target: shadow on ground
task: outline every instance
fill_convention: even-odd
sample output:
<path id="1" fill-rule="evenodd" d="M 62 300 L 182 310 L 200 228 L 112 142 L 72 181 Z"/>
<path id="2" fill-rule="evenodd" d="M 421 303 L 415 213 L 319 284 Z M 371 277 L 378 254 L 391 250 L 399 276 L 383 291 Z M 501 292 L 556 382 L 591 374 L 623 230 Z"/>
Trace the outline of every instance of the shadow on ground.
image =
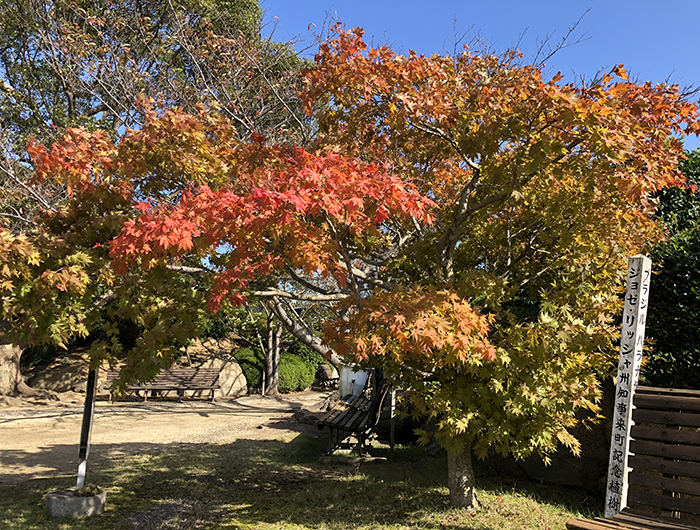
<path id="1" fill-rule="evenodd" d="M 45 519 L 42 510 L 43 497 L 50 491 L 73 487 L 72 478 L 33 481 L 0 487 L 0 528 L 100 529 L 104 528 L 149 529 L 229 528 L 252 527 L 278 528 L 284 524 L 306 528 L 360 528 L 383 524 L 406 528 L 439 528 L 445 530 L 474 528 L 494 530 L 488 526 L 470 524 L 470 515 L 450 508 L 444 483 L 446 478 L 446 458 L 432 458 L 416 448 L 401 448 L 388 457 L 388 461 L 357 466 L 331 466 L 319 464 L 318 458 L 324 449 L 324 437 L 300 434 L 291 441 L 240 439 L 227 445 L 191 444 L 161 449 L 136 444 L 132 447 L 103 447 L 102 450 L 127 452 L 133 456 L 113 460 L 109 466 L 91 469 L 87 481 L 106 488 L 109 508 L 102 516 L 75 522 L 57 522 Z M 544 502 L 573 505 L 579 512 L 586 508 L 569 488 L 543 489 L 534 485 L 531 493 Z M 479 482 L 495 493 L 515 486 L 508 482 L 478 477 Z M 20 454 L 2 454 L 4 461 L 25 458 Z M 446 514 L 438 521 L 425 520 L 426 514 Z M 528 484 L 518 483 L 518 491 L 527 493 Z"/>

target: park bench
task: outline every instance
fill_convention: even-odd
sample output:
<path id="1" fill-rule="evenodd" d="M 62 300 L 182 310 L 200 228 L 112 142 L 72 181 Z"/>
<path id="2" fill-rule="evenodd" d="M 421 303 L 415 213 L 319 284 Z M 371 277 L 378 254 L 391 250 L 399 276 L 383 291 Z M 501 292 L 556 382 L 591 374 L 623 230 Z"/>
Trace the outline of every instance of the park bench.
<path id="1" fill-rule="evenodd" d="M 700 391 L 668 389 L 639 386 L 634 390 L 632 417 L 634 423 L 631 427 L 629 452 L 620 456 L 621 468 L 625 458 L 628 465 L 626 504 L 618 514 L 609 519 L 571 519 L 566 525 L 569 530 L 677 530 L 700 529 L 700 449 Z M 616 477 L 612 476 L 607 479 L 615 481 Z M 615 451 L 613 443 L 610 451 Z"/>
<path id="2" fill-rule="evenodd" d="M 211 391 L 211 400 L 214 400 L 214 390 L 221 388 L 218 382 L 219 374 L 219 369 L 203 368 L 175 368 L 161 371 L 154 380 L 147 382 L 137 382 L 127 385 L 126 391 L 135 393 L 138 397 L 143 391 L 143 400 L 147 402 L 149 391 L 152 397 L 158 396 L 165 397 L 170 390 L 177 392 L 178 400 L 182 400 L 186 391 Z M 113 400 L 112 382 L 119 377 L 119 370 L 108 370 L 104 388 L 110 391 L 110 400 Z"/>
<path id="3" fill-rule="evenodd" d="M 328 455 L 341 448 L 356 447 L 361 456 L 365 443 L 376 427 L 381 413 L 382 404 L 391 386 L 385 380 L 378 388 L 366 386 L 360 395 L 353 395 L 338 401 L 328 416 L 317 422 L 317 427 L 321 430 L 329 428 Z M 351 437 L 355 438 L 357 444 L 351 444 L 346 441 Z"/>

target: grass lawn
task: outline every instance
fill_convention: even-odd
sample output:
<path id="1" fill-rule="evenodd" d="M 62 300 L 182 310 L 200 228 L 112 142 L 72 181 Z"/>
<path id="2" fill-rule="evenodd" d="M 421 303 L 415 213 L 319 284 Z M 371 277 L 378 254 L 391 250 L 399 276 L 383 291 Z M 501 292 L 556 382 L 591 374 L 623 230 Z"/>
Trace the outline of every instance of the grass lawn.
<path id="1" fill-rule="evenodd" d="M 47 519 L 43 509 L 43 498 L 50 491 L 74 488 L 74 480 L 40 480 L 13 486 L 0 486 L 0 528 L 11 530 L 42 529 L 242 529 L 327 530 L 356 529 L 389 530 L 454 530 L 563 529 L 567 519 L 573 516 L 595 516 L 603 498 L 572 488 L 546 486 L 490 475 L 487 468 L 475 464 L 483 507 L 474 513 L 451 509 L 446 484 L 446 458 L 429 458 L 421 448 L 400 447 L 390 454 L 386 448 L 376 448 L 374 452 L 387 454 L 389 461 L 347 466 L 320 464 L 318 458 L 326 444 L 322 438 L 301 434 L 290 442 L 241 440 L 228 445 L 199 445 L 126 458 L 107 469 L 88 472 L 88 481 L 107 489 L 107 510 L 103 515 L 80 520 Z"/>

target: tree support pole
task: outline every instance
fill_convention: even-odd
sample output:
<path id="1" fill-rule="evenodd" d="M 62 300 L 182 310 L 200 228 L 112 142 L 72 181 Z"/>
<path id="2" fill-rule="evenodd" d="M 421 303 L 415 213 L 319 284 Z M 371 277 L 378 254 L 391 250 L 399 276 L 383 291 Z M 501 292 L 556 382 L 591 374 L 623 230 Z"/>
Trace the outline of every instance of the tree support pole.
<path id="1" fill-rule="evenodd" d="M 395 429 L 396 421 L 395 417 L 396 397 L 396 390 L 392 389 L 391 393 L 391 397 L 390 434 L 390 447 L 393 451 L 395 444 Z"/>
<path id="2" fill-rule="evenodd" d="M 88 455 L 90 450 L 90 440 L 94 414 L 94 405 L 95 401 L 97 377 L 98 369 L 89 370 L 87 385 L 81 432 L 79 455 L 79 463 L 76 489 L 78 490 L 84 487 Z"/>

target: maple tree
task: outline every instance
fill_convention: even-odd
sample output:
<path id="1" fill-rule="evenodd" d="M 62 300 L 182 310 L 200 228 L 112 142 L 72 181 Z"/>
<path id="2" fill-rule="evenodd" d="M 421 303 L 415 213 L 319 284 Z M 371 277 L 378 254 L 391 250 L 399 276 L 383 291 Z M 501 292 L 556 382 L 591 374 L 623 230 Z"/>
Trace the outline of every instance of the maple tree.
<path id="1" fill-rule="evenodd" d="M 679 135 L 698 132 L 697 106 L 683 98 L 676 86 L 631 83 L 621 65 L 590 85 L 563 84 L 561 74 L 545 80 L 540 68 L 524 64 L 516 51 L 497 56 L 466 51 L 454 56 L 398 55 L 387 47 L 367 49 L 360 30 L 344 31 L 322 46 L 309 77 L 308 102 L 319 105 L 320 150 L 391 164 L 394 173 L 434 201 L 434 224 L 396 227 L 397 237 L 404 245 L 381 257 L 387 282 L 402 286 L 360 306 L 351 319 L 352 329 L 337 321 L 331 334 L 335 344 L 370 365 L 381 366 L 413 390 L 410 396 L 414 409 L 435 421 L 434 436 L 449 450 L 451 498 L 459 506 L 476 504 L 470 467 L 471 448 L 481 457 L 491 449 L 524 457 L 536 451 L 545 457 L 559 442 L 578 452 L 578 443 L 568 432 L 580 407 L 596 411 L 599 393 L 598 374 L 605 374 L 614 355 L 616 323 L 610 320 L 620 309 L 619 289 L 626 258 L 662 235 L 653 218 L 653 193 L 667 186 L 684 185 L 676 165 L 683 156 Z M 466 328 L 471 340 L 459 341 Z M 432 295 L 434 308 L 424 300 Z"/>
<path id="2" fill-rule="evenodd" d="M 90 260 L 88 255 L 59 244 L 54 247 L 56 251 L 50 257 L 42 246 L 47 240 L 31 240 L 24 235 L 14 235 L 0 228 L 0 294 L 2 302 L 0 309 L 0 395 L 10 395 L 18 393 L 29 396 L 43 393 L 27 386 L 22 379 L 19 369 L 19 361 L 24 345 L 40 335 L 48 341 L 62 346 L 66 336 L 74 333 L 84 334 L 88 331 L 85 327 L 86 314 L 82 303 L 89 281 L 86 270 Z"/>
<path id="3" fill-rule="evenodd" d="M 539 68 L 522 64 L 517 52 L 498 57 L 465 52 L 455 57 L 398 55 L 388 48 L 367 49 L 359 30 L 341 32 L 321 47 L 304 97 L 321 130 L 318 141 L 307 149 L 269 143 L 260 134 L 241 142 L 231 121 L 209 111 L 192 117 L 175 111 L 151 112 L 141 131 L 129 131 L 117 145 L 97 133 L 73 132 L 52 148 L 34 147 L 33 154 L 39 176 L 62 179 L 74 190 L 74 206 L 85 212 L 108 197 L 119 197 L 132 212 L 115 238 L 108 240 L 111 262 L 118 274 L 160 273 L 178 268 L 186 258 L 206 261 L 213 276 L 208 305 L 215 310 L 224 300 L 239 305 L 252 297 L 268 299 L 270 308 L 289 331 L 321 353 L 347 355 L 366 366 L 379 367 L 405 389 L 416 413 L 432 420 L 422 437 L 434 436 L 448 451 L 450 495 L 454 504 L 467 507 L 476 505 L 470 455 L 484 456 L 491 449 L 524 457 L 536 452 L 545 457 L 562 442 L 577 453 L 579 445 L 569 432 L 580 408 L 596 413 L 600 376 L 610 369 L 626 258 L 662 233 L 654 218 L 653 192 L 685 182 L 676 165 L 683 156 L 678 134 L 697 132 L 697 107 L 680 96 L 677 87 L 632 84 L 621 66 L 592 85 L 563 84 L 560 75 L 545 81 Z M 298 319 L 289 302 L 335 304 L 340 318 L 327 324 L 324 344 Z"/>
<path id="4" fill-rule="evenodd" d="M 51 246 L 68 241 L 90 257 L 88 290 L 83 299 L 91 338 L 112 342 L 117 333 L 116 322 L 128 322 L 143 330 L 147 325 L 142 313 L 158 314 L 147 308 L 149 303 L 158 307 L 167 296 L 142 288 L 155 278 L 118 277 L 115 284 L 104 248 L 90 248 L 109 241 L 119 223 L 137 212 L 123 193 L 104 192 L 105 207 L 100 206 L 94 219 L 88 202 L 84 211 L 71 205 L 76 199 L 65 180 L 49 178 L 35 179 L 31 157 L 25 148 L 28 138 L 47 145 L 67 133 L 80 142 L 72 129 L 81 126 L 91 131 L 104 130 L 103 136 L 117 142 L 126 127 L 141 128 L 145 119 L 141 102 L 147 94 L 157 95 L 164 106 L 181 106 L 195 113 L 198 103 L 217 108 L 237 124 L 235 134 L 242 139 L 257 131 L 282 140 L 304 138 L 311 129 L 301 113 L 297 88 L 302 80 L 299 74 L 306 61 L 298 59 L 290 46 L 261 36 L 262 12 L 257 0 L 191 1 L 178 3 L 86 2 L 3 0 L 0 5 L 0 134 L 0 228 L 15 235 L 23 233 L 45 246 L 40 265 L 31 269 L 36 274 L 58 262 L 45 259 Z M 186 289 L 201 288 L 206 271 L 193 267 L 186 269 L 197 278 L 160 279 L 176 291 L 170 299 L 183 295 Z M 92 237 L 80 237 L 63 218 L 69 219 Z M 85 330 L 62 328 L 65 340 Z M 167 200 L 168 192 L 177 195 L 177 187 L 161 193 L 160 200 Z M 43 339 L 35 335 L 32 340 L 56 341 L 48 332 Z M 24 345 L 23 332 L 11 335 Z M 14 278 L 15 288 L 26 279 Z M 20 357 L 13 353 L 11 366 Z M 194 313 L 203 311 L 201 302 Z M 9 321 L 3 327 L 14 328 Z"/>
<path id="5" fill-rule="evenodd" d="M 261 140 L 242 142 L 230 121 L 201 109 L 197 117 L 174 111 L 146 111 L 147 121 L 141 129 L 128 131 L 116 145 L 105 132 L 73 129 L 50 147 L 30 145 L 37 179 L 62 184 L 72 196 L 64 208 L 46 214 L 44 228 L 66 240 L 70 246 L 88 252 L 100 277 L 91 286 L 93 304 L 105 296 L 119 301 L 115 317 L 136 319 L 146 330 L 132 350 L 123 353 L 115 339 L 118 330 L 108 323 L 102 327 L 103 338 L 92 343 L 93 363 L 127 353 L 127 363 L 122 382 L 134 377 L 146 379 L 170 364 L 178 352 L 170 343 L 175 339 L 181 341 L 196 334 L 196 316 L 203 311 L 203 283 L 178 280 L 179 273 L 192 271 L 212 277 L 211 291 L 210 306 L 217 309 L 225 297 L 238 304 L 245 298 L 235 291 L 250 283 L 262 291 L 256 294 L 279 293 L 269 275 L 290 259 L 293 267 L 301 266 L 303 255 L 284 249 L 289 240 L 318 253 L 318 261 L 305 263 L 304 268 L 332 276 L 341 272 L 333 270 L 334 239 L 320 226 L 308 228 L 313 215 L 327 223 L 350 221 L 355 228 L 336 237 L 351 238 L 394 210 L 424 213 L 421 201 L 403 188 L 399 180 L 383 174 L 379 168 L 330 155 L 317 157 L 297 148 L 264 146 Z M 110 244 L 115 259 L 107 264 L 107 244 L 121 229 L 123 234 Z M 309 208 L 306 221 L 293 218 L 303 208 Z M 326 193 L 318 194 L 318 186 L 325 179 L 329 180 Z M 269 237 L 278 240 L 279 254 L 275 255 Z M 203 267 L 201 257 L 208 256 L 208 267 Z M 144 315 L 151 315 L 151 322 L 143 323 Z M 221 253 L 224 244 L 234 251 Z M 140 213 L 138 222 L 131 218 Z"/>

